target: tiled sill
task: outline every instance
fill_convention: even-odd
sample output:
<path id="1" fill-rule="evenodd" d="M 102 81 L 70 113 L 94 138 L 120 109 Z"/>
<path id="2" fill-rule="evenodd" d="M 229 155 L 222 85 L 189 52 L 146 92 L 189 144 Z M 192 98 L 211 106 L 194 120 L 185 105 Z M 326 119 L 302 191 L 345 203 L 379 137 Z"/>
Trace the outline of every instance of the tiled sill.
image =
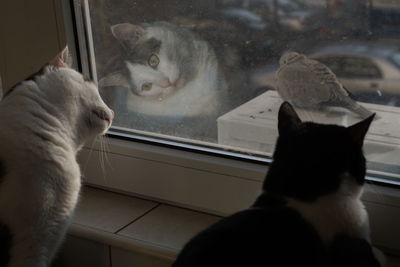
<path id="1" fill-rule="evenodd" d="M 220 217 L 171 206 L 168 205 L 113 193 L 99 189 L 84 187 L 82 191 L 81 198 L 74 216 L 73 222 L 69 230 L 69 234 L 126 250 L 150 255 L 168 260 L 173 260 L 176 256 L 178 252 L 189 239 L 197 233 L 220 219 Z"/>
<path id="2" fill-rule="evenodd" d="M 56 264 L 56 266 L 94 266 L 98 267 L 103 266 L 107 267 L 112 266 L 133 266 L 160 267 L 170 266 L 179 251 L 188 240 L 197 233 L 220 219 L 221 217 L 206 214 L 151 201 L 140 199 L 89 187 L 83 187 L 81 198 L 69 231 L 69 237 L 66 242 L 68 247 L 73 247 L 72 253 L 68 254 L 68 257 L 82 257 L 78 261 L 74 259 L 72 264 Z M 400 267 L 400 258 L 388 257 L 387 267 Z M 91 253 L 96 254 L 91 257 L 86 256 Z"/>

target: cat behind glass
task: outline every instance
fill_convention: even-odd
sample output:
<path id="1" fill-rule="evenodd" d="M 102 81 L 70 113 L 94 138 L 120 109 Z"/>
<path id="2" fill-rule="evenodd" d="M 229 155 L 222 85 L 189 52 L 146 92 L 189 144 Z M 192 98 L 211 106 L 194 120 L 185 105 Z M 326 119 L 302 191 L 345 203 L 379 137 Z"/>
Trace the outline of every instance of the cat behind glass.
<path id="1" fill-rule="evenodd" d="M 0 242 L 0 266 L 18 267 L 42 267 L 49 266 L 63 238 L 77 202 L 81 184 L 79 167 L 75 157 L 87 139 L 106 133 L 111 124 L 114 114 L 101 99 L 97 88 L 93 82 L 85 80 L 82 75 L 66 66 L 62 57 L 58 57 L 52 66 L 45 67 L 42 73 L 22 82 L 14 87 L 0 102 Z"/>
<path id="2" fill-rule="evenodd" d="M 194 266 L 288 266 L 319 266 L 364 267 L 381 266 L 378 260 L 380 253 L 370 245 L 367 213 L 360 199 L 364 182 L 366 165 L 362 150 L 363 141 L 373 116 L 349 127 L 302 122 L 291 105 L 286 102 L 280 108 L 278 119 L 278 127 L 279 135 L 271 166 L 264 182 L 261 194 L 250 208 L 227 217 L 200 233 L 187 243 L 179 255 L 173 267 Z"/>
<path id="3" fill-rule="evenodd" d="M 208 42 L 191 30 L 163 21 L 137 24 L 123 23 L 111 26 L 112 35 L 118 42 L 120 49 L 120 54 L 116 60 L 111 60 L 107 67 L 107 75 L 101 79 L 99 83 L 102 89 L 102 94 L 109 103 L 117 108 L 125 107 L 127 109 L 119 113 L 116 123 L 124 127 L 131 127 L 135 129 L 156 132 L 193 139 L 200 139 L 204 141 L 216 141 L 217 135 L 216 121 L 218 117 L 254 96 L 253 92 L 248 89 L 244 90 L 242 86 L 234 86 L 230 84 L 238 84 L 243 74 L 230 71 L 229 81 L 225 80 L 227 76 L 224 71 L 228 64 L 222 64 L 220 58 L 224 61 L 232 61 L 234 57 L 223 53 L 217 54 Z M 130 90 L 123 96 L 117 97 L 119 90 L 109 89 L 117 84 Z"/>

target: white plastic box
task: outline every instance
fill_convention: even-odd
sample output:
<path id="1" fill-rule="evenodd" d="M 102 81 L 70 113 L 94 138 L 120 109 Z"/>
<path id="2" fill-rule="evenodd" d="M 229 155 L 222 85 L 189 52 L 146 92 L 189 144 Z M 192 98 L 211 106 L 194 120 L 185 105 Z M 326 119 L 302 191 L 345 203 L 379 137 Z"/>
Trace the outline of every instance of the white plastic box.
<path id="1" fill-rule="evenodd" d="M 218 126 L 218 140 L 219 144 L 244 150 L 262 153 L 263 154 L 272 154 L 275 142 L 278 135 L 277 128 L 277 121 L 278 111 L 282 101 L 276 91 L 268 91 L 218 118 L 217 122 Z M 377 118 L 373 121 L 366 138 L 364 149 L 371 164 L 378 163 L 386 166 L 390 165 L 396 168 L 400 163 L 400 108 L 396 107 L 372 104 L 360 103 L 365 107 L 371 111 L 377 113 Z M 303 121 L 311 121 L 328 124 L 336 124 L 348 126 L 357 122 L 362 119 L 353 113 L 341 108 L 331 108 L 324 110 L 309 110 L 295 109 Z"/>

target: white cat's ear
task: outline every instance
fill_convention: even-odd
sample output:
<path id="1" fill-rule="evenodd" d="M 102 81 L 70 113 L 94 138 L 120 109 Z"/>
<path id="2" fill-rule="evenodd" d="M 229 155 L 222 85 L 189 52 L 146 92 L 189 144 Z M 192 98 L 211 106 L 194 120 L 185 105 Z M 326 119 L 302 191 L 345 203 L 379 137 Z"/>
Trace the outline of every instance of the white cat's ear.
<path id="1" fill-rule="evenodd" d="M 48 63 L 51 65 L 57 67 L 71 67 L 72 65 L 72 57 L 69 52 L 68 47 L 67 45 L 59 54 Z"/>
<path id="2" fill-rule="evenodd" d="M 136 43 L 139 38 L 145 33 L 145 31 L 141 26 L 135 25 L 128 23 L 120 23 L 122 24 L 118 24 L 111 26 L 111 31 L 113 35 L 117 40 L 122 41 L 128 41 L 131 43 Z"/>
<path id="3" fill-rule="evenodd" d="M 353 125 L 348 127 L 347 130 L 349 135 L 353 140 L 356 143 L 361 146 L 363 145 L 364 139 L 369 128 L 371 123 L 373 120 L 375 116 L 375 113 L 373 114 L 367 118 Z"/>
<path id="4" fill-rule="evenodd" d="M 291 104 L 290 103 L 285 101 L 281 106 L 279 110 L 278 117 L 278 127 L 279 135 L 286 133 L 298 128 L 302 122 Z"/>

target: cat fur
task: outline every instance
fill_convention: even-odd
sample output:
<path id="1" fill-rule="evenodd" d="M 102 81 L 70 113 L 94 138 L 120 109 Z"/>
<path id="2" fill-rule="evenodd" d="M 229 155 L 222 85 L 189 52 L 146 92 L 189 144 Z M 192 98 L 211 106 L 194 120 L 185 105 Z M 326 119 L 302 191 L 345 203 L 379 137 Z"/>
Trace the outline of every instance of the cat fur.
<path id="1" fill-rule="evenodd" d="M 44 267 L 49 265 L 62 241 L 78 200 L 81 183 L 81 173 L 76 158 L 78 152 L 87 140 L 107 131 L 111 124 L 113 113 L 102 100 L 94 83 L 83 79 L 82 75 L 66 67 L 49 67 L 45 68 L 44 74 L 35 76 L 33 79 L 21 82 L 0 102 L 0 220 L 1 252 L 0 265 L 12 267 Z"/>
<path id="2" fill-rule="evenodd" d="M 178 256 L 172 267 L 221 266 L 274 266 L 287 267 L 291 266 L 328 267 L 338 266 L 345 267 L 373 267 L 384 266 L 379 263 L 369 239 L 368 218 L 360 197 L 365 179 L 365 159 L 362 152 L 363 141 L 373 116 L 347 128 L 334 125 L 323 125 L 310 122 L 302 122 L 290 104 L 286 102 L 281 107 L 278 117 L 278 126 L 279 134 L 272 162 L 265 179 L 261 194 L 250 208 L 226 217 L 200 233 L 188 242 Z"/>

